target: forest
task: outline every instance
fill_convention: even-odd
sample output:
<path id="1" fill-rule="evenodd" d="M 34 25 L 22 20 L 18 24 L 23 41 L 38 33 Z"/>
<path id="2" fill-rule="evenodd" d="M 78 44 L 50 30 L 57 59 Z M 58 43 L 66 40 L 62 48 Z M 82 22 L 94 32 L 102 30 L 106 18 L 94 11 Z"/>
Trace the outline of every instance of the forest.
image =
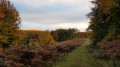
<path id="1" fill-rule="evenodd" d="M 91 12 L 86 15 L 90 19 L 89 26 L 85 32 L 81 32 L 79 29 L 75 28 L 69 28 L 67 29 L 61 28 L 54 30 L 45 30 L 47 31 L 39 30 L 22 30 L 20 29 L 22 21 L 18 10 L 14 7 L 13 3 L 9 0 L 0 0 L 0 67 L 120 67 L 120 0 L 93 0 L 89 2 L 95 5 L 91 8 Z"/>

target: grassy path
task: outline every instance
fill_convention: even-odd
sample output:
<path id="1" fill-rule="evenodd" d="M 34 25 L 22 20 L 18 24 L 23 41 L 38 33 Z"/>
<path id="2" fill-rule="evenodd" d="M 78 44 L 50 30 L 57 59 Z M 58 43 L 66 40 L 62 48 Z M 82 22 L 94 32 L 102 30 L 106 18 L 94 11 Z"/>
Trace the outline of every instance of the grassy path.
<path id="1" fill-rule="evenodd" d="M 109 63 L 103 60 L 99 60 L 95 59 L 92 57 L 93 55 L 87 52 L 86 47 L 86 45 L 87 47 L 90 43 L 88 39 L 84 44 L 74 50 L 67 56 L 67 60 L 63 62 L 61 62 L 54 66 L 52 67 L 112 67 L 108 64 Z"/>

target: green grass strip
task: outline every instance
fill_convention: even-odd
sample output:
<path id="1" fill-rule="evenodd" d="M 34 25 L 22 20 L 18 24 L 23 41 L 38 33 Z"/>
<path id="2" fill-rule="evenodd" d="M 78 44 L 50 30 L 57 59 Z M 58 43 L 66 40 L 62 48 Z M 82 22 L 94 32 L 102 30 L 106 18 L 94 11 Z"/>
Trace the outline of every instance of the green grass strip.
<path id="1" fill-rule="evenodd" d="M 109 65 L 108 62 L 109 61 L 102 60 L 98 60 L 93 57 L 93 55 L 94 53 L 91 54 L 90 52 L 89 54 L 86 48 L 90 43 L 90 42 L 88 39 L 84 44 L 74 50 L 67 56 L 67 60 L 63 62 L 59 62 L 59 63 L 53 66 L 54 67 L 111 67 L 110 63 Z"/>

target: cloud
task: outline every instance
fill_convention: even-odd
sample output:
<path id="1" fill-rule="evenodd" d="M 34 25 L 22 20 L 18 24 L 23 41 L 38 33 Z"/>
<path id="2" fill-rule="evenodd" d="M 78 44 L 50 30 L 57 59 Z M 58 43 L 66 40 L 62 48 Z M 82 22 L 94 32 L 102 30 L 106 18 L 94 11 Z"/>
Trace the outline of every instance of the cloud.
<path id="1" fill-rule="evenodd" d="M 91 4 L 88 2 L 91 0 L 11 0 L 14 4 L 17 9 L 20 13 L 20 15 L 22 19 L 21 29 L 31 29 L 44 30 L 48 29 L 53 30 L 53 29 L 64 28 L 76 27 L 83 31 L 87 28 L 89 24 L 88 23 L 89 21 L 87 17 L 86 16 L 90 11 Z"/>
<path id="2" fill-rule="evenodd" d="M 89 20 L 83 20 L 85 21 L 81 21 L 70 23 L 62 23 L 58 25 L 52 25 L 52 27 L 56 27 L 63 28 L 67 29 L 71 27 L 72 28 L 76 28 L 80 30 L 81 31 L 86 31 L 87 27 L 88 29 L 89 23 L 88 24 Z"/>
<path id="3" fill-rule="evenodd" d="M 70 22 L 70 23 L 74 21 L 77 22 L 75 21 L 84 20 L 88 17 L 85 16 L 87 15 L 83 13 L 88 11 L 82 11 L 72 10 L 74 11 L 70 10 L 72 11 L 59 12 L 51 13 L 53 12 L 49 13 L 38 13 L 40 14 L 32 13 L 22 13 L 21 15 L 23 20 L 28 21 L 34 21 L 36 23 L 46 23 L 51 24 L 58 23 L 60 20 L 60 23 L 66 22 Z"/>
<path id="4" fill-rule="evenodd" d="M 22 28 L 20 29 L 22 29 L 29 30 L 27 29 L 36 30 L 53 30 L 61 28 L 65 29 L 72 28 L 76 28 L 80 30 L 81 31 L 86 31 L 86 27 L 87 29 L 89 25 L 88 21 L 90 20 L 84 20 L 82 21 L 74 22 L 70 23 L 66 23 L 66 22 L 58 24 L 47 24 L 35 23 L 37 24 L 27 22 L 23 23 L 22 24 Z"/>

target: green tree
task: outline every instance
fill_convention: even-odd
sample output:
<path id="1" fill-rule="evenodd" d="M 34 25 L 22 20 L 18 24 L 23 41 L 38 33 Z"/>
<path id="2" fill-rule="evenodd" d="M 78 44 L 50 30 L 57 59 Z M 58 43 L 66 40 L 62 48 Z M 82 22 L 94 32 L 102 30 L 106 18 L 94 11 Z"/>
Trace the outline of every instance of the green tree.
<path id="1" fill-rule="evenodd" d="M 54 31 L 51 31 L 51 35 L 53 36 L 54 40 L 58 41 L 58 42 L 62 41 L 69 40 L 73 39 L 75 36 L 74 34 L 79 31 L 78 29 L 74 28 L 70 28 L 68 29 L 58 29 Z"/>
<path id="2" fill-rule="evenodd" d="M 21 23 L 18 11 L 14 8 L 13 4 L 11 4 L 11 2 L 7 0 L 0 0 L 0 9 L 1 7 L 0 12 L 1 12 L 0 15 L 0 45 L 3 47 L 8 47 L 10 45 L 16 44 L 17 40 L 18 40 L 18 36 L 17 36 L 20 24 Z"/>
<path id="3" fill-rule="evenodd" d="M 120 18 L 119 20 L 120 16 L 120 0 L 95 0 L 91 2 L 95 5 L 94 6 L 92 9 L 92 12 L 89 13 L 88 16 L 89 17 L 91 21 L 90 20 L 90 25 L 88 29 L 88 30 L 92 30 L 93 32 L 92 38 L 93 40 L 93 44 L 95 45 L 100 42 L 103 41 L 109 40 L 117 38 L 117 34 L 118 36 L 120 33 Z"/>

